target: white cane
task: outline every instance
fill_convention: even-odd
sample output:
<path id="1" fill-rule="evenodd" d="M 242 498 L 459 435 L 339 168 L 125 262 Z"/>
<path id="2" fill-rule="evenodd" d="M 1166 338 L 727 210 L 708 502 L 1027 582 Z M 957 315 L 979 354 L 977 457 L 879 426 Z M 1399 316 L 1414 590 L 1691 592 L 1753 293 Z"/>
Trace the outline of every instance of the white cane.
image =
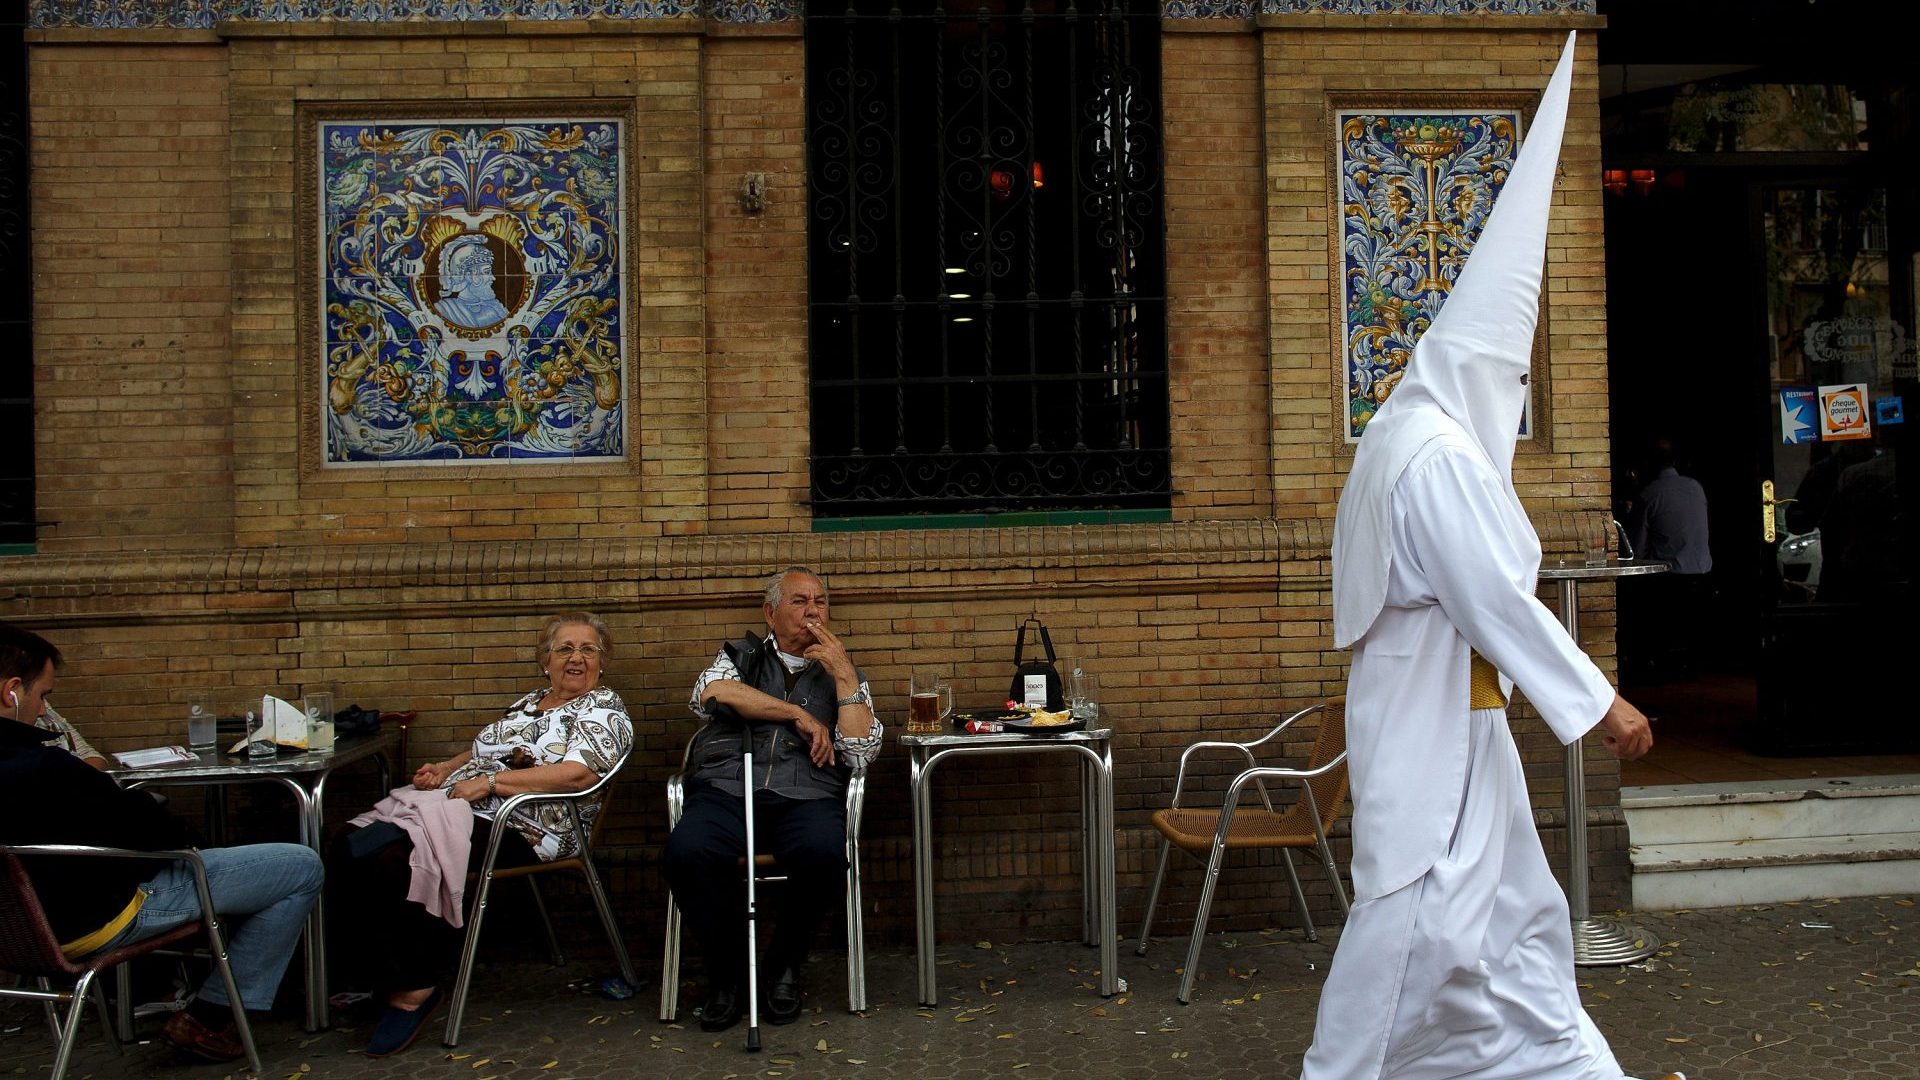
<path id="1" fill-rule="evenodd" d="M 748 1026 L 746 1037 L 746 1051 L 757 1052 L 761 1049 L 758 1008 L 757 977 L 757 906 L 755 880 L 756 873 L 754 831 L 752 730 L 750 725 L 743 725 L 743 767 L 742 780 L 745 829 L 747 964 Z"/>

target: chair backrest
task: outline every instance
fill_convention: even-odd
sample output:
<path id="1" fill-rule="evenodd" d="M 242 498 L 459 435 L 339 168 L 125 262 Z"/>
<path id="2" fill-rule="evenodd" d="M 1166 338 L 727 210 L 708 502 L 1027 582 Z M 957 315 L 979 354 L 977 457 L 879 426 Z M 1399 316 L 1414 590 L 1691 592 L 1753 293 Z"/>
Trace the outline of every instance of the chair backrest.
<path id="1" fill-rule="evenodd" d="M 1346 750 L 1345 696 L 1328 698 L 1317 717 L 1319 726 L 1308 767 L 1317 768 L 1332 761 Z M 1349 788 L 1349 774 L 1343 761 L 1340 766 L 1308 781 L 1314 796 L 1314 804 L 1318 808 L 1323 832 L 1330 830 L 1342 813 Z"/>
<path id="2" fill-rule="evenodd" d="M 21 859 L 10 852 L 0 852 L 0 969 L 20 975 L 38 977 L 74 974 L 78 969 L 66 961 Z"/>

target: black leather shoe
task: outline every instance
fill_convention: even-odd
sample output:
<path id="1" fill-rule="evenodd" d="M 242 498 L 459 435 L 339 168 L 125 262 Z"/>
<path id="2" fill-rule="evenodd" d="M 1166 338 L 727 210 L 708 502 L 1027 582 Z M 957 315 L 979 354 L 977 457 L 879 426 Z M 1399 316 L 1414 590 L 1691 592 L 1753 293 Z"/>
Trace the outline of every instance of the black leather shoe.
<path id="1" fill-rule="evenodd" d="M 786 967 L 781 969 L 769 987 L 765 1001 L 767 1020 L 774 1025 L 782 1025 L 794 1022 L 800 1016 L 802 996 L 798 983 L 797 970 L 793 967 Z"/>
<path id="2" fill-rule="evenodd" d="M 700 1026 L 703 1031 L 710 1032 L 724 1031 L 739 1022 L 743 1013 L 743 997 L 737 984 L 715 984 L 710 988 L 709 995 L 700 1010 Z"/>

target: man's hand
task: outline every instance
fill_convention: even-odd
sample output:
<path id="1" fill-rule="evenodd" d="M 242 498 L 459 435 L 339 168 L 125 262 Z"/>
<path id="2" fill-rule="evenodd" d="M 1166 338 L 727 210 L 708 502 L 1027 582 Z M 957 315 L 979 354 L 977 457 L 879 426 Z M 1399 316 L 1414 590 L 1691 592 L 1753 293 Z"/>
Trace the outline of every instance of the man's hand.
<path id="1" fill-rule="evenodd" d="M 439 788 L 455 769 L 447 762 L 431 762 L 421 766 L 413 775 L 411 782 L 417 790 L 433 790 Z"/>
<path id="2" fill-rule="evenodd" d="M 808 624 L 807 628 L 815 636 L 815 642 L 803 652 L 804 658 L 818 662 L 830 674 L 841 689 L 842 695 L 848 694 L 858 687 L 857 672 L 842 643 L 824 624 L 816 622 Z"/>
<path id="3" fill-rule="evenodd" d="M 1650 750 L 1653 742 L 1648 720 L 1637 708 L 1617 694 L 1600 724 L 1604 730 L 1601 742 L 1620 760 L 1632 760 L 1640 758 Z"/>
<path id="4" fill-rule="evenodd" d="M 831 734 L 827 728 L 803 709 L 796 708 L 796 716 L 793 722 L 794 732 L 808 742 L 808 753 L 813 764 L 819 767 L 831 766 L 835 758 Z"/>

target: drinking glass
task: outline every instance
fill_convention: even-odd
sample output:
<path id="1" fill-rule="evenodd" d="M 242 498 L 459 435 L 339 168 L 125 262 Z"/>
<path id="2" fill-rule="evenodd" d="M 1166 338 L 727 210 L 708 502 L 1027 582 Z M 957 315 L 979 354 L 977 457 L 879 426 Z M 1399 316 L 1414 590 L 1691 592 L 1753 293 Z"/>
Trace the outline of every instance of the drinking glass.
<path id="1" fill-rule="evenodd" d="M 1070 678 L 1070 707 L 1072 716 L 1076 719 L 1091 724 L 1099 720 L 1098 691 L 1098 676 L 1075 669 Z"/>
<path id="2" fill-rule="evenodd" d="M 941 733 L 953 710 L 952 690 L 944 674 L 930 671 L 915 672 L 910 679 L 910 706 L 907 733 L 920 735 Z"/>
<path id="3" fill-rule="evenodd" d="M 303 697 L 303 710 L 306 715 L 308 748 L 310 752 L 330 752 L 335 744 L 334 709 L 331 692 L 317 691 L 309 693 Z"/>
<path id="4" fill-rule="evenodd" d="M 196 752 L 212 749 L 217 745 L 217 724 L 215 712 L 209 696 L 203 692 L 192 692 L 187 696 L 188 723 L 188 747 Z"/>
<path id="5" fill-rule="evenodd" d="M 275 733 L 269 725 L 269 718 L 262 701 L 249 700 L 240 707 L 244 714 L 247 736 L 246 753 L 249 758 L 265 758 L 275 755 Z"/>

